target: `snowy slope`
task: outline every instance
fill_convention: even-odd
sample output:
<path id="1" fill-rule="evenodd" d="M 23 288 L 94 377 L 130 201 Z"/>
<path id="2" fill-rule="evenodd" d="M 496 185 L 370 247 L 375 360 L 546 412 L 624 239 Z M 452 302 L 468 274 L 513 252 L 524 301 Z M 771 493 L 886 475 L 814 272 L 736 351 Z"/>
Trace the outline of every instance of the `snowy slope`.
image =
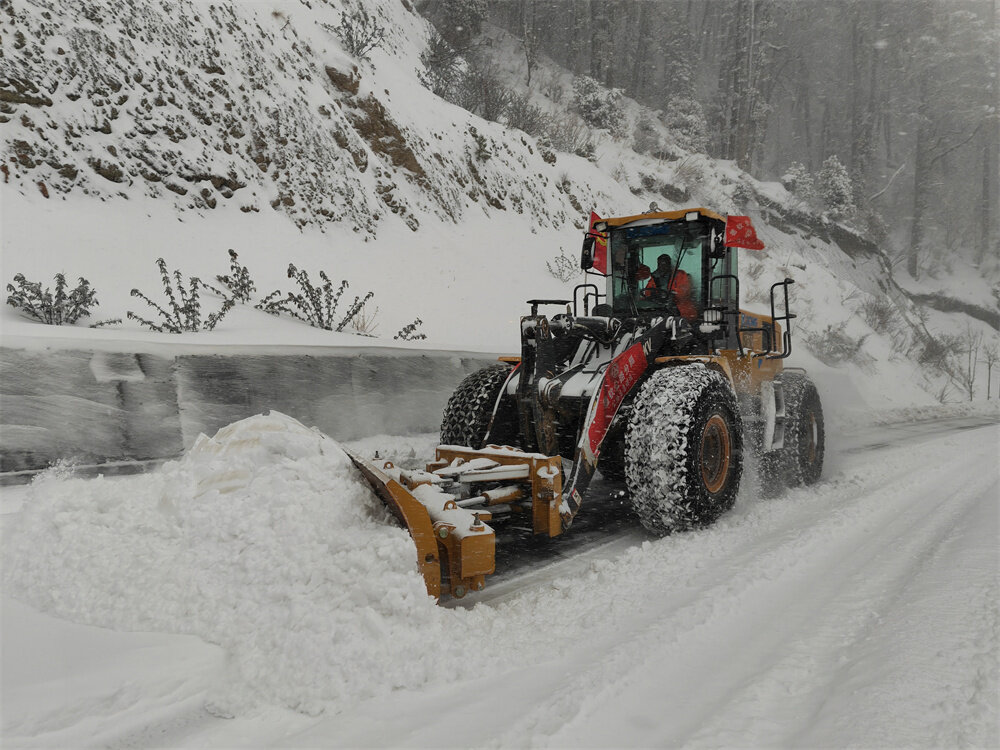
<path id="1" fill-rule="evenodd" d="M 913 365 L 931 335 L 961 328 L 966 317 L 944 317 L 928 332 L 915 308 L 891 282 L 882 253 L 845 231 L 796 214 L 782 186 L 760 183 L 731 165 L 677 149 L 667 162 L 631 151 L 629 144 L 598 131 L 593 160 L 563 153 L 545 157 L 533 138 L 470 114 L 436 97 L 419 84 L 419 56 L 429 28 L 406 2 L 365 3 L 389 31 L 388 43 L 365 63 L 347 55 L 333 29 L 340 21 L 341 2 L 119 4 L 106 0 L 81 6 L 13 0 L 0 17 L 15 42 L 5 51 L 0 112 L 4 145 L 0 271 L 5 282 L 17 272 L 46 283 L 56 271 L 89 278 L 98 290 L 98 319 L 151 312 L 127 293 L 135 287 L 156 298 L 160 282 L 153 259 L 208 280 L 228 272 L 227 249 L 235 248 L 257 283 L 255 301 L 275 289 L 290 290 L 286 264 L 351 281 L 347 301 L 370 290 L 377 335 L 387 338 L 418 316 L 435 346 L 517 350 L 516 321 L 529 297 L 568 297 L 582 275 L 565 284 L 550 276 L 545 265 L 562 253 L 575 258 L 586 213 L 632 214 L 655 202 L 663 209 L 703 204 L 724 212 L 751 213 L 769 247 L 760 257 L 745 256 L 748 269 L 757 274 L 743 283 L 745 306 L 763 311 L 769 284 L 790 274 L 801 330 L 796 342 L 833 365 L 866 407 L 926 400 L 942 391 L 941 375 Z M 195 335 L 209 342 L 337 342 L 345 339 L 241 307 L 214 332 Z M 524 89 L 518 53 L 511 39 L 492 31 L 491 48 L 514 89 Z M 873 330 L 860 311 L 864 301 L 890 295 L 894 325 Z M 861 345 L 851 361 L 830 355 L 830 327 Z M 38 329 L 5 306 L 2 334 L 33 337 Z M 148 335 L 128 321 L 99 335 L 125 341 Z M 537 75 L 566 89 L 569 74 L 542 60 Z M 543 88 L 531 94 L 548 111 L 565 111 Z M 634 122 L 641 108 L 628 100 L 623 116 Z"/>

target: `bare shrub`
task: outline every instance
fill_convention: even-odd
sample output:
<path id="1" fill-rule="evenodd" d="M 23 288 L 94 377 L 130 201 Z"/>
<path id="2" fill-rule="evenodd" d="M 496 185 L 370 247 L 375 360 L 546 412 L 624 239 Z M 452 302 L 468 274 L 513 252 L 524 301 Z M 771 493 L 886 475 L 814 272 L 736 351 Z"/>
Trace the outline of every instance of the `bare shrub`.
<path id="1" fill-rule="evenodd" d="M 80 277 L 76 287 L 67 292 L 68 285 L 64 274 L 58 272 L 55 276 L 55 293 L 47 287 L 43 290 L 40 283 L 28 281 L 20 272 L 13 277 L 13 283 L 6 286 L 8 293 L 7 304 L 16 308 L 25 316 L 50 325 L 74 324 L 81 318 L 90 316 L 91 308 L 99 305 L 96 296 L 96 292 L 85 278 Z"/>
<path id="2" fill-rule="evenodd" d="M 528 96 L 513 95 L 505 114 L 505 120 L 508 127 L 519 129 L 532 136 L 538 136 L 545 132 L 546 117 L 544 112 L 538 107 L 530 103 Z"/>
<path id="3" fill-rule="evenodd" d="M 393 338 L 397 340 L 411 341 L 416 340 L 423 340 L 427 338 L 423 332 L 416 331 L 422 324 L 422 320 L 417 317 L 414 321 L 402 327 L 398 333 Z"/>
<path id="4" fill-rule="evenodd" d="M 490 121 L 499 122 L 507 112 L 512 100 L 513 95 L 500 76 L 498 67 L 491 63 L 475 63 L 470 65 L 458 88 L 456 104 Z"/>
<path id="5" fill-rule="evenodd" d="M 688 156 L 681 160 L 674 166 L 673 173 L 673 180 L 687 186 L 696 185 L 703 180 L 704 172 L 704 166 L 701 160 L 694 156 Z"/>
<path id="6" fill-rule="evenodd" d="M 225 296 L 221 291 L 205 284 L 197 277 L 190 277 L 185 284 L 180 270 L 168 272 L 164 259 L 159 257 L 156 262 L 161 274 L 161 281 L 167 301 L 165 306 L 160 305 L 136 288 L 131 290 L 131 296 L 144 300 L 160 317 L 162 323 L 156 323 L 142 317 L 131 311 L 127 311 L 127 317 L 156 332 L 179 334 L 183 332 L 209 331 L 214 329 L 221 320 L 235 304 L 233 299 Z M 221 309 L 206 318 L 202 318 L 200 290 L 205 289 L 224 297 Z"/>
<path id="7" fill-rule="evenodd" d="M 281 290 L 276 290 L 259 302 L 255 307 L 273 315 L 287 314 L 312 326 L 326 330 L 341 331 L 359 314 L 367 302 L 375 295 L 370 291 L 363 297 L 356 296 L 346 313 L 338 319 L 337 310 L 340 299 L 349 284 L 345 279 L 335 291 L 333 284 L 324 271 L 318 272 L 322 282 L 320 286 L 314 285 L 306 271 L 297 269 L 292 263 L 288 265 L 287 276 L 298 284 L 300 291 L 297 293 L 287 292 L 283 298 Z"/>
<path id="8" fill-rule="evenodd" d="M 997 342 L 992 342 L 984 346 L 983 351 L 984 356 L 983 361 L 987 368 L 987 399 L 991 399 L 992 385 L 992 371 L 1000 361 L 1000 347 Z"/>
<path id="9" fill-rule="evenodd" d="M 864 300 L 859 308 L 859 313 L 868 325 L 874 330 L 887 333 L 891 333 L 897 329 L 897 313 L 895 307 L 887 297 L 881 296 L 870 296 Z"/>
<path id="10" fill-rule="evenodd" d="M 378 20 L 367 12 L 364 8 L 359 6 L 350 12 L 346 11 L 342 12 L 339 26 L 327 28 L 337 34 L 347 51 L 359 60 L 367 60 L 371 52 L 383 46 L 387 34 L 386 30 Z"/>
<path id="11" fill-rule="evenodd" d="M 420 58 L 424 68 L 422 79 L 423 84 L 437 95 L 456 104 L 457 90 L 461 84 L 464 76 L 462 55 L 438 33 L 432 30 L 428 46 L 421 54 Z"/>
<path id="12" fill-rule="evenodd" d="M 230 275 L 216 276 L 217 281 L 228 289 L 234 301 L 246 303 L 250 301 L 250 294 L 255 291 L 256 287 L 250 276 L 248 269 L 238 261 L 238 253 L 231 248 L 228 252 L 230 257 Z"/>
<path id="13" fill-rule="evenodd" d="M 552 261 L 546 261 L 546 266 L 550 274 L 555 278 L 564 283 L 568 282 L 579 276 L 582 272 L 578 261 L 566 255 L 564 250 L 561 249 L 559 255 L 555 256 Z"/>
<path id="14" fill-rule="evenodd" d="M 923 342 L 922 346 L 917 355 L 917 361 L 923 367 L 942 375 L 954 377 L 954 364 L 952 358 L 958 347 L 958 337 L 949 335 L 928 336 Z"/>
<path id="15" fill-rule="evenodd" d="M 377 306 L 373 309 L 366 304 L 364 304 L 355 316 L 350 320 L 350 327 L 356 334 L 369 337 L 375 337 L 378 326 L 377 318 L 380 310 Z"/>
<path id="16" fill-rule="evenodd" d="M 959 338 L 957 351 L 959 365 L 956 369 L 956 383 L 967 394 L 969 402 L 973 400 L 979 360 L 979 355 L 983 342 L 983 334 L 967 323 L 965 330 Z"/>
<path id="17" fill-rule="evenodd" d="M 549 71 L 538 77 L 539 85 L 542 92 L 549 100 L 557 104 L 562 104 L 566 95 L 566 88 L 562 79 L 556 71 Z"/>

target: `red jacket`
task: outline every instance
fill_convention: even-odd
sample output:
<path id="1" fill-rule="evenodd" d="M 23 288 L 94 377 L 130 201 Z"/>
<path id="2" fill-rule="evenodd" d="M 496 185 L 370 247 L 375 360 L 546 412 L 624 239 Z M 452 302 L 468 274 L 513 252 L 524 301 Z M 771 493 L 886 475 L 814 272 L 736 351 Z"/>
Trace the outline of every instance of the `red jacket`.
<path id="1" fill-rule="evenodd" d="M 683 317 L 689 320 L 695 320 L 698 316 L 697 310 L 691 296 L 692 284 L 690 275 L 682 270 L 677 270 L 670 285 L 669 291 L 673 292 L 678 310 Z M 655 277 L 651 275 L 647 283 L 646 290 L 658 289 Z M 646 291 L 647 296 L 651 296 L 651 292 Z"/>

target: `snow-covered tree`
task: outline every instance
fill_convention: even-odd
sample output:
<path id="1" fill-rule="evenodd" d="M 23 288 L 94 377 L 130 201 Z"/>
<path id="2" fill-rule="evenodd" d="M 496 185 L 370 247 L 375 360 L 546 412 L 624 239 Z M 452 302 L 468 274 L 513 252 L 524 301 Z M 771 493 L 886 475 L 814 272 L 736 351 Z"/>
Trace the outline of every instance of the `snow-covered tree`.
<path id="1" fill-rule="evenodd" d="M 623 95 L 621 89 L 607 89 L 591 76 L 577 76 L 573 82 L 573 106 L 584 121 L 596 128 L 607 130 L 617 137 L 622 137 L 629 131 L 629 118 L 623 110 Z"/>
<path id="2" fill-rule="evenodd" d="M 672 131 L 679 147 L 693 152 L 706 153 L 708 146 L 708 126 L 703 108 L 693 97 L 685 96 L 676 96 L 669 101 L 664 117 L 665 123 Z"/>
<path id="3" fill-rule="evenodd" d="M 788 191 L 801 200 L 810 203 L 815 199 L 815 178 L 801 162 L 793 162 L 779 180 Z"/>
<path id="4" fill-rule="evenodd" d="M 817 179 L 816 190 L 825 210 L 834 218 L 842 218 L 850 215 L 854 211 L 852 182 L 846 168 L 834 154 L 825 160 Z"/>

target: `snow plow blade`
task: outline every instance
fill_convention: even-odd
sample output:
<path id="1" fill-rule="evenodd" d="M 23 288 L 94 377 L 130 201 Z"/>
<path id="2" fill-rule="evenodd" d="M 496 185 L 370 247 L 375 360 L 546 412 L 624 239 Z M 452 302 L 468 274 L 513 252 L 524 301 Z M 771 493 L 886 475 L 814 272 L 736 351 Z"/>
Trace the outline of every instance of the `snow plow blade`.
<path id="1" fill-rule="evenodd" d="M 492 573 L 495 567 L 495 536 L 492 529 L 483 521 L 491 519 L 489 513 L 468 511 L 458 506 L 453 497 L 436 487 L 437 478 L 426 472 L 400 470 L 389 461 L 369 460 L 346 450 L 349 457 L 362 473 L 373 489 L 408 531 L 416 546 L 418 570 L 423 576 L 428 593 L 436 598 L 446 594 L 459 598 L 468 592 L 482 590 L 486 575 Z"/>

